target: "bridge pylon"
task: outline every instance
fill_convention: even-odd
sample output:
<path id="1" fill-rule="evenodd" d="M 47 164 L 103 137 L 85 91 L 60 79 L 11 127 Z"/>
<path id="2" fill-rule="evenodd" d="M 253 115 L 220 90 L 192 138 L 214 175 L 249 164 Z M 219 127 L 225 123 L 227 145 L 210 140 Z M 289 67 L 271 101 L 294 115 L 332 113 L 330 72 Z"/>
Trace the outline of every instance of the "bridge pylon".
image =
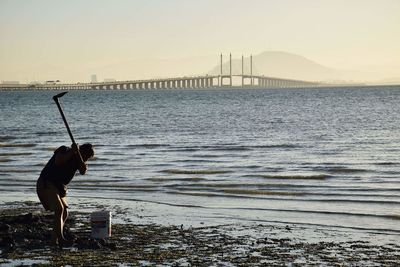
<path id="1" fill-rule="evenodd" d="M 229 63 L 229 73 L 228 75 L 224 75 L 223 72 L 223 56 L 221 52 L 220 63 L 220 87 L 227 86 L 228 86 L 232 87 L 233 83 L 232 74 L 232 55 L 230 52 Z M 224 79 L 229 79 L 229 84 L 225 85 L 224 84 Z"/>

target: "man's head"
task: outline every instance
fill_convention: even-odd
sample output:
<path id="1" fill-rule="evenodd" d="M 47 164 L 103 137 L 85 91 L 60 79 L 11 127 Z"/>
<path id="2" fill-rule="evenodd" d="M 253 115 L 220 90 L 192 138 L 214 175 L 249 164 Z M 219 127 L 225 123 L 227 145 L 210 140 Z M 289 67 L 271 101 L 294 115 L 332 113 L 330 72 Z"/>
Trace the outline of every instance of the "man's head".
<path id="1" fill-rule="evenodd" d="M 86 143 L 81 145 L 80 144 L 79 148 L 82 158 L 85 162 L 90 158 L 92 158 L 94 155 L 94 150 L 92 144 L 88 143 Z"/>

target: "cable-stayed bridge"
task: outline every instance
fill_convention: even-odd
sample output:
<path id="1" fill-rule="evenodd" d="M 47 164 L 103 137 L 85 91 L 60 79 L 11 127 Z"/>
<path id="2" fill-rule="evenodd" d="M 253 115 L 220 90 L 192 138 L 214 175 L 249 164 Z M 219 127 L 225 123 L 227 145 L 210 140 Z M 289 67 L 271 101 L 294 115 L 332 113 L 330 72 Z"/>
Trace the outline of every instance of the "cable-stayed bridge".
<path id="1" fill-rule="evenodd" d="M 0 89 L 6 90 L 27 89 L 52 90 L 135 90 L 174 89 L 207 89 L 232 87 L 235 88 L 288 88 L 315 87 L 324 86 L 324 84 L 318 82 L 272 77 L 261 75 L 253 75 L 253 64 L 252 55 L 250 58 L 250 73 L 244 73 L 244 61 L 242 56 L 242 74 L 232 74 L 232 56 L 229 57 L 229 73 L 223 73 L 222 53 L 221 55 L 220 66 L 220 74 L 216 75 L 205 75 L 152 79 L 117 81 L 111 81 L 87 83 L 69 83 L 49 82 L 41 84 L 0 84 Z"/>

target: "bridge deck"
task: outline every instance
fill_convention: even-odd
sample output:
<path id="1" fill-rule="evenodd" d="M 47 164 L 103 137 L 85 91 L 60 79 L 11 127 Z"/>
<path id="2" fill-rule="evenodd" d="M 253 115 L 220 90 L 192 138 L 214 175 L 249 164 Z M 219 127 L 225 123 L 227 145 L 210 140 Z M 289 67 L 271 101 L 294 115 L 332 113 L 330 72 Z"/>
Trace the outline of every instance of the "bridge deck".
<path id="1" fill-rule="evenodd" d="M 81 89 L 104 90 L 117 90 L 140 89 L 188 89 L 215 88 L 231 86 L 236 88 L 245 87 L 281 88 L 304 87 L 314 87 L 321 86 L 321 83 L 297 80 L 261 76 L 241 75 L 225 75 L 211 76 L 208 75 L 204 76 L 182 77 L 159 79 L 137 80 L 90 83 L 78 83 L 62 84 L 58 83 L 46 84 L 0 84 L 0 90 L 33 89 L 43 89 L 66 90 Z M 241 78 L 242 80 L 241 84 L 235 86 L 232 82 L 234 78 Z"/>

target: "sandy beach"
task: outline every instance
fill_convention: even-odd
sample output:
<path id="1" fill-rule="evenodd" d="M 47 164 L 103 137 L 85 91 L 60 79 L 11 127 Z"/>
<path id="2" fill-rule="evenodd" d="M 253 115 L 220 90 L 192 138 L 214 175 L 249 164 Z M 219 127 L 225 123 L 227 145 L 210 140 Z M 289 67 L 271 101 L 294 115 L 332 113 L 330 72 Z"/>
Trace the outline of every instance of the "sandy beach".
<path id="1" fill-rule="evenodd" d="M 322 231 L 316 227 L 307 229 L 298 225 L 245 224 L 237 224 L 197 227 L 186 227 L 182 225 L 140 224 L 130 223 L 112 223 L 112 238 L 96 240 L 90 239 L 89 213 L 73 210 L 67 224 L 67 236 L 75 241 L 73 247 L 60 249 L 52 246 L 49 241 L 52 215 L 43 211 L 38 202 L 12 202 L 0 206 L 0 251 L 1 255 L 0 266 L 62 266 L 66 265 L 77 266 L 235 266 L 375 266 L 398 266 L 400 262 L 400 244 L 389 243 L 380 246 L 367 241 L 346 239 L 345 232 Z M 304 241 L 301 236 L 308 235 L 310 231 L 315 231 L 314 236 L 320 235 L 319 241 L 311 242 Z M 114 217 L 123 217 L 124 210 L 116 210 Z M 339 241 L 331 241 L 334 234 Z"/>

